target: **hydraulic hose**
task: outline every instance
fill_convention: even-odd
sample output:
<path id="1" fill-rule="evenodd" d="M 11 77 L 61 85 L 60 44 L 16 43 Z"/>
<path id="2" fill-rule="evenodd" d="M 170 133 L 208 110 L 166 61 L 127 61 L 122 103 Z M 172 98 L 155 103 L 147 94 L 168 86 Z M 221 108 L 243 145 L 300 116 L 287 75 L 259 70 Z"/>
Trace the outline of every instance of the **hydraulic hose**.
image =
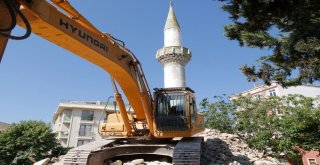
<path id="1" fill-rule="evenodd" d="M 20 10 L 17 5 L 16 5 L 14 1 L 10 0 L 4 0 L 5 4 L 7 7 L 11 16 L 11 24 L 8 28 L 0 29 L 0 35 L 4 36 L 5 37 L 15 40 L 22 40 L 28 38 L 31 34 L 31 26 L 29 22 L 25 16 Z M 15 28 L 17 21 L 16 23 L 15 13 L 17 13 L 23 21 L 25 25 L 26 29 L 26 33 L 24 35 L 20 36 L 12 36 L 14 35 L 3 33 L 5 32 L 9 32 Z"/>
<path id="2" fill-rule="evenodd" d="M 9 27 L 7 28 L 6 28 L 1 29 L 0 27 L 0 32 L 7 32 L 13 30 L 16 25 L 16 19 L 14 10 L 10 7 L 10 2 L 9 2 L 6 0 L 4 2 L 7 7 L 7 8 L 9 11 L 11 18 L 11 23 Z"/>

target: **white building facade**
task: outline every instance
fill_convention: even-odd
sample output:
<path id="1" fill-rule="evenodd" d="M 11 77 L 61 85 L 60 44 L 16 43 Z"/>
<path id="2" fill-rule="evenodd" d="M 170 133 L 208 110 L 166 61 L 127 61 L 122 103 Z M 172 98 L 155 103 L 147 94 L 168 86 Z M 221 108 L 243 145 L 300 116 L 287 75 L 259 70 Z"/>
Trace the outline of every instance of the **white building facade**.
<path id="1" fill-rule="evenodd" d="M 320 86 L 311 85 L 307 85 L 293 86 L 285 88 L 283 87 L 279 84 L 275 82 L 274 82 L 269 85 L 259 85 L 255 84 L 253 88 L 249 90 L 239 93 L 235 94 L 230 96 L 231 99 L 233 99 L 240 95 L 245 96 L 253 96 L 253 97 L 258 99 L 260 98 L 264 98 L 270 96 L 277 96 L 281 97 L 282 96 L 286 96 L 292 94 L 299 94 L 308 97 L 313 97 L 313 98 L 319 95 L 320 95 Z"/>
<path id="2" fill-rule="evenodd" d="M 105 105 L 107 104 L 97 101 L 98 102 L 72 101 L 62 101 L 59 105 L 55 113 L 54 112 L 53 123 L 54 123 L 53 130 L 54 132 L 58 133 L 58 139 L 61 143 L 62 146 L 67 147 L 75 147 L 97 140 L 102 139 L 98 132 L 99 127 L 99 123 L 105 121 L 106 117 L 106 113 L 110 113 L 114 112 L 115 106 L 111 104 Z"/>
<path id="3" fill-rule="evenodd" d="M 258 99 L 275 96 L 281 97 L 295 94 L 302 95 L 306 97 L 310 97 L 314 98 L 320 95 L 320 86 L 308 85 L 293 86 L 285 88 L 280 85 L 280 84 L 274 82 L 269 85 L 259 85 L 255 84 L 253 88 L 249 90 L 239 93 L 229 96 L 230 100 L 237 99 L 240 95 L 243 96 L 251 96 L 256 99 Z M 275 114 L 280 116 L 284 114 L 283 113 L 277 109 L 273 110 Z M 237 107 L 238 112 L 243 110 L 241 107 Z"/>

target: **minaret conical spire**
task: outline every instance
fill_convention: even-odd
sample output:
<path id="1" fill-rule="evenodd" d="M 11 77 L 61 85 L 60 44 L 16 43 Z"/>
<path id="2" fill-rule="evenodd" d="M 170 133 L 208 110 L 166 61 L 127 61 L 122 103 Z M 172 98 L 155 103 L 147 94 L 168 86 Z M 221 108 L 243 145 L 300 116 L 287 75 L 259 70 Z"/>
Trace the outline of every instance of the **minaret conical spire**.
<path id="1" fill-rule="evenodd" d="M 173 9 L 172 1 L 170 1 L 170 5 L 168 14 L 165 25 L 164 30 L 164 47 L 173 46 L 182 46 L 181 32 L 179 24 Z"/>
<path id="2" fill-rule="evenodd" d="M 170 6 L 169 11 L 165 25 L 164 30 L 172 28 L 180 29 L 180 27 L 174 12 L 173 8 L 172 1 L 170 1 Z"/>

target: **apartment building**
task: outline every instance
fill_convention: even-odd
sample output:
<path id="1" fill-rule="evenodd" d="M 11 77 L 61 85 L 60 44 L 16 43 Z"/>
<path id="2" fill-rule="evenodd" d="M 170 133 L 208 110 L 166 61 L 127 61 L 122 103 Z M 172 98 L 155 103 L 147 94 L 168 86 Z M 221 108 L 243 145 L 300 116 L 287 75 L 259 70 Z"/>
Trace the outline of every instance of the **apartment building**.
<path id="1" fill-rule="evenodd" d="M 271 96 L 286 96 L 290 94 L 299 94 L 308 97 L 315 97 L 319 95 L 320 95 L 320 86 L 310 85 L 305 85 L 293 86 L 285 88 L 283 87 L 279 84 L 275 82 L 274 82 L 270 84 L 272 85 L 260 85 L 255 83 L 253 88 L 246 91 L 245 91 L 231 95 L 230 98 L 233 99 L 240 95 L 245 96 L 252 96 L 258 99 L 261 98 Z"/>
<path id="2" fill-rule="evenodd" d="M 287 96 L 291 94 L 299 94 L 308 97 L 316 97 L 320 95 L 320 86 L 310 85 L 305 85 L 293 86 L 285 88 L 283 87 L 279 84 L 275 82 L 274 82 L 269 85 L 260 85 L 256 83 L 255 83 L 253 88 L 239 93 L 234 94 L 230 96 L 230 100 L 236 99 L 239 95 L 244 96 L 251 96 L 257 99 L 264 98 L 272 96 L 279 96 L 279 97 L 283 96 Z M 238 107 L 238 110 L 241 111 L 241 107 Z"/>
<path id="3" fill-rule="evenodd" d="M 96 101 L 92 102 L 86 101 L 63 101 L 60 102 L 56 111 L 53 117 L 53 124 L 54 122 L 53 130 L 58 133 L 58 139 L 64 147 L 75 147 L 97 140 L 101 139 L 98 132 L 99 123 L 105 121 L 106 113 L 110 113 L 114 112 L 117 107 L 113 103 L 106 105 L 105 102 Z"/>

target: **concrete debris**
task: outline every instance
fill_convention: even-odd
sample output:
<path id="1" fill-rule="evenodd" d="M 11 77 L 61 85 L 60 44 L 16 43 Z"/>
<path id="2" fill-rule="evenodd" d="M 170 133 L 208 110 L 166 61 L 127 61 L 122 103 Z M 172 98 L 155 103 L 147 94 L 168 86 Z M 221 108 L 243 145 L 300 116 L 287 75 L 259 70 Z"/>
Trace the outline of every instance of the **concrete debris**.
<path id="1" fill-rule="evenodd" d="M 61 161 L 63 158 L 63 156 L 61 156 L 57 158 L 50 158 L 52 159 L 48 158 L 44 159 L 33 164 L 34 165 L 63 165 L 63 162 Z"/>
<path id="2" fill-rule="evenodd" d="M 109 165 L 122 165 L 123 164 L 121 160 L 118 160 L 114 162 Z"/>
<path id="3" fill-rule="evenodd" d="M 41 160 L 33 164 L 36 165 L 46 165 L 50 162 L 50 158 L 46 158 L 46 159 Z"/>
<path id="4" fill-rule="evenodd" d="M 173 165 L 170 163 L 157 161 L 154 161 L 152 162 L 146 162 L 147 165 Z"/>
<path id="5" fill-rule="evenodd" d="M 145 163 L 144 160 L 145 159 L 136 159 L 130 162 L 122 164 L 124 165 L 140 165 Z"/>
<path id="6" fill-rule="evenodd" d="M 134 160 L 133 160 L 129 162 L 124 163 L 123 165 L 172 165 L 171 163 L 156 161 L 150 161 L 152 162 L 148 161 L 144 161 L 144 159 L 136 159 Z"/>
<path id="7" fill-rule="evenodd" d="M 207 129 L 200 134 L 196 136 L 204 136 L 204 144 L 202 152 L 202 156 L 203 164 L 218 165 L 263 165 L 269 165 L 280 164 L 280 162 L 273 158 L 267 157 L 262 153 L 256 150 L 252 149 L 237 135 L 232 134 L 222 133 L 217 130 Z"/>

